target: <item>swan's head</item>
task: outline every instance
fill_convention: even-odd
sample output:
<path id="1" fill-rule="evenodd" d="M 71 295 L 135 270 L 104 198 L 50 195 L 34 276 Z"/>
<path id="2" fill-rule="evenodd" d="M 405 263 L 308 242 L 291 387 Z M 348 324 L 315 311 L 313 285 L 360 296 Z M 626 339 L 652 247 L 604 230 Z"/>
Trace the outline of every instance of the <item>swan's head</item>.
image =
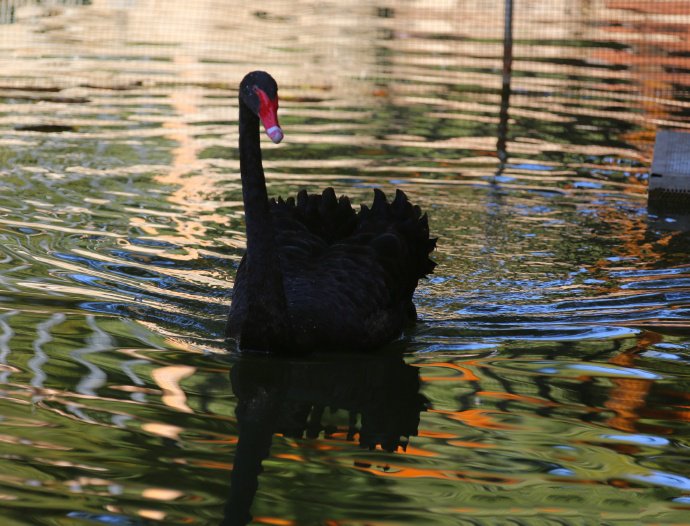
<path id="1" fill-rule="evenodd" d="M 254 71 L 245 76 L 240 85 L 240 98 L 248 108 L 250 108 L 260 119 L 270 139 L 277 144 L 283 139 L 283 133 L 278 122 L 277 112 L 278 108 L 278 89 L 277 84 L 273 78 L 268 73 L 261 71 Z"/>

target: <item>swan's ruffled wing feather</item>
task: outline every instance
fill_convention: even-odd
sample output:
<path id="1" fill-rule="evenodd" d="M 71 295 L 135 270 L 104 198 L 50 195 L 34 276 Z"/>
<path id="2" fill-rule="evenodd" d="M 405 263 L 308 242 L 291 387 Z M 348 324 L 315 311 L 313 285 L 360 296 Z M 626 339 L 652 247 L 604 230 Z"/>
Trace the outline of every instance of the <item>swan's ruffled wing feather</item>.
<path id="1" fill-rule="evenodd" d="M 378 189 L 374 189 L 374 201 L 371 209 L 365 205 L 356 213 L 347 196 L 336 197 L 335 191 L 329 187 L 320 194 L 308 194 L 305 189 L 299 192 L 296 200 L 292 198 L 271 200 L 271 208 L 274 219 L 274 226 L 279 237 L 289 233 L 290 241 L 285 246 L 293 244 L 304 247 L 305 242 L 321 249 L 326 245 L 345 243 L 351 245 L 372 245 L 382 258 L 404 257 L 411 279 L 417 280 L 432 272 L 436 264 L 428 257 L 436 245 L 437 238 L 430 238 L 427 214 L 422 214 L 420 207 L 411 204 L 403 191 L 397 189 L 394 200 L 389 203 L 384 193 Z M 304 235 L 304 243 L 299 242 L 300 233 Z"/>
<path id="2" fill-rule="evenodd" d="M 329 342 L 333 334 L 373 347 L 394 338 L 404 325 L 415 318 L 412 296 L 419 279 L 432 271 L 435 265 L 428 257 L 435 246 L 435 240 L 429 238 L 428 220 L 418 207 L 412 205 L 401 190 L 390 204 L 383 193 L 377 189 L 372 207 L 363 206 L 359 212 L 354 211 L 347 197 L 338 198 L 330 187 L 319 195 L 301 191 L 295 199 L 278 199 L 270 203 L 287 298 L 296 330 L 317 341 Z"/>

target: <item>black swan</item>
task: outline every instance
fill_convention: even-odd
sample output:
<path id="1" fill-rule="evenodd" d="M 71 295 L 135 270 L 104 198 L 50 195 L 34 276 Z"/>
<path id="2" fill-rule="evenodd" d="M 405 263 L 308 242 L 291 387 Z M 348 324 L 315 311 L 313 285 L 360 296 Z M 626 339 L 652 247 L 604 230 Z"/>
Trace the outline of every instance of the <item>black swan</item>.
<path id="1" fill-rule="evenodd" d="M 394 200 L 389 203 L 382 191 L 376 189 L 372 208 L 363 205 L 358 213 L 353 209 L 347 196 L 337 198 L 333 188 L 328 188 L 320 195 L 309 195 L 304 189 L 294 198 L 269 200 L 263 171 L 259 132 L 261 120 L 271 141 L 278 143 L 284 137 L 277 118 L 278 99 L 276 82 L 267 72 L 255 71 L 245 76 L 239 88 L 239 137 L 240 165 L 246 226 L 247 250 L 238 268 L 226 330 L 227 337 L 237 340 L 240 349 L 273 352 L 345 351 L 372 350 L 398 338 L 404 327 L 416 321 L 416 310 L 411 300 L 419 279 L 432 271 L 436 264 L 428 258 L 436 243 L 436 239 L 430 239 L 427 219 L 418 206 L 413 206 L 402 191 L 397 190 Z"/>

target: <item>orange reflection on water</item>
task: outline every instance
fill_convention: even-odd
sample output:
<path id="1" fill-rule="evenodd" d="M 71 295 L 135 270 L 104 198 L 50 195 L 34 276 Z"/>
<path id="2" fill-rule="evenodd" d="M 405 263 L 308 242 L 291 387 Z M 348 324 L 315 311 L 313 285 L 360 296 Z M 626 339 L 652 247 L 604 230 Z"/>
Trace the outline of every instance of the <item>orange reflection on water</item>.
<path id="1" fill-rule="evenodd" d="M 437 457 L 438 453 L 432 451 L 428 451 L 420 448 L 414 447 L 408 444 L 401 453 L 412 456 L 423 457 Z"/>
<path id="2" fill-rule="evenodd" d="M 420 437 L 430 438 L 437 439 L 452 439 L 457 438 L 457 435 L 449 433 L 437 431 L 427 430 L 419 430 L 418 435 Z M 432 410 L 428 412 L 434 412 Z"/>
<path id="3" fill-rule="evenodd" d="M 354 466 L 355 469 L 375 475 L 384 477 L 405 478 L 429 478 L 454 481 L 461 480 L 465 482 L 482 484 L 489 482 L 493 484 L 517 484 L 521 479 L 502 477 L 504 476 L 490 476 L 459 470 L 458 471 L 450 470 L 414 468 L 406 466 L 393 465 L 379 466 L 375 466 L 366 462 L 356 462 Z"/>
<path id="4" fill-rule="evenodd" d="M 229 471 L 233 469 L 233 464 L 231 463 L 218 461 L 202 460 L 204 461 L 192 462 L 188 462 L 187 464 L 204 468 L 225 471 Z"/>
<path id="5" fill-rule="evenodd" d="M 450 418 L 461 422 L 471 427 L 475 427 L 485 429 L 499 429 L 504 430 L 517 429 L 517 426 L 501 423 L 492 418 L 492 415 L 503 415 L 507 413 L 495 410 L 475 409 L 471 409 L 459 411 L 452 411 L 433 409 L 427 411 L 433 413 L 438 413 L 446 415 Z"/>
<path id="6" fill-rule="evenodd" d="M 479 391 L 475 395 L 485 397 L 506 400 L 511 400 L 520 401 L 532 404 L 536 404 L 546 406 L 559 406 L 560 404 L 540 398 L 513 393 L 492 391 Z"/>
<path id="7" fill-rule="evenodd" d="M 214 439 L 208 438 L 209 439 L 198 438 L 194 440 L 195 443 L 204 444 L 236 444 L 239 439 L 235 436 L 226 436 L 219 438 L 212 438 Z"/>
<path id="8" fill-rule="evenodd" d="M 607 424 L 616 429 L 631 432 L 636 431 L 639 418 L 639 410 L 646 405 L 646 398 L 655 381 L 640 379 L 624 379 L 620 378 L 610 380 L 614 386 L 604 406 L 615 411 L 616 416 L 608 420 Z M 626 367 L 634 367 L 634 363 L 638 354 L 650 346 L 663 340 L 660 334 L 645 332 L 639 340 L 638 344 L 632 349 L 616 356 L 609 361 L 613 364 Z"/>
<path id="9" fill-rule="evenodd" d="M 265 524 L 273 526 L 292 526 L 296 524 L 295 521 L 283 519 L 275 517 L 254 517 L 253 521 L 260 524 Z"/>
<path id="10" fill-rule="evenodd" d="M 282 453 L 280 454 L 276 454 L 275 457 L 276 458 L 295 461 L 300 462 L 304 462 L 305 458 L 303 456 L 295 454 L 287 453 Z"/>
<path id="11" fill-rule="evenodd" d="M 319 441 L 310 441 L 312 442 L 307 442 L 300 445 L 301 448 L 319 451 L 339 451 L 343 449 L 340 445 L 336 445 L 328 443 L 324 443 Z M 332 435 L 328 435 L 329 442 L 333 440 L 333 437 L 342 437 L 337 440 L 338 443 L 350 443 L 355 440 L 357 440 L 358 434 L 355 434 L 352 439 L 348 440 L 345 433 L 333 433 Z"/>
<path id="12" fill-rule="evenodd" d="M 425 363 L 422 367 L 427 368 L 434 367 L 445 368 L 460 372 L 460 376 L 442 377 L 434 377 L 424 376 L 420 379 L 424 382 L 445 381 L 453 380 L 451 381 L 479 381 L 479 377 L 475 374 L 467 367 L 448 362 L 433 362 L 431 363 Z M 470 365 L 474 365 L 476 361 L 466 361 L 463 363 Z M 417 365 L 416 366 L 421 367 L 421 365 Z"/>
<path id="13" fill-rule="evenodd" d="M 431 478 L 447 480 L 456 480 L 458 476 L 453 472 L 447 472 L 439 470 L 396 466 L 387 466 L 383 469 L 369 465 L 360 463 L 357 463 L 353 466 L 358 470 L 380 476 L 403 478 Z"/>

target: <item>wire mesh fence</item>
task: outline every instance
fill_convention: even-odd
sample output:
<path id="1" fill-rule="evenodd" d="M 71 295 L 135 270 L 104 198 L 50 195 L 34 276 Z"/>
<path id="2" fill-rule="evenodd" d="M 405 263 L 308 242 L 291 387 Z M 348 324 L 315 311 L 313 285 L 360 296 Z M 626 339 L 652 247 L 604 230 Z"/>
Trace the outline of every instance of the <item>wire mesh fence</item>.
<path id="1" fill-rule="evenodd" d="M 439 66 L 461 57 L 485 63 L 496 58 L 504 27 L 504 0 L 448 0 L 444 1 L 408 0 L 333 2 L 318 0 L 271 0 L 262 2 L 206 0 L 196 2 L 144 0 L 0 0 L 0 23 L 7 25 L 19 22 L 28 23 L 33 33 L 46 35 L 45 41 L 79 50 L 81 45 L 97 42 L 105 47 L 136 48 L 142 55 L 166 46 L 182 49 L 200 60 L 211 60 L 219 54 L 226 58 L 248 58 L 252 52 L 259 53 L 263 60 L 277 59 L 287 52 L 303 50 L 305 62 L 309 57 L 329 58 L 343 68 L 359 61 L 356 53 L 373 54 L 387 42 L 411 51 L 438 53 Z M 687 1 L 649 0 L 519 0 L 513 3 L 515 56 L 525 72 L 548 72 L 550 59 L 559 58 L 563 46 L 579 48 L 580 60 L 598 63 L 634 77 L 687 90 L 690 83 L 690 5 Z M 27 44 L 15 33 L 17 48 Z M 5 29 L 5 43 L 13 38 Z M 284 49 L 281 45 L 291 45 L 293 49 Z M 430 38 L 420 43 L 419 36 Z"/>
<path id="2" fill-rule="evenodd" d="M 283 84 L 354 91 L 361 89 L 361 79 L 380 85 L 382 89 L 410 90 L 452 86 L 499 94 L 508 51 L 512 52 L 510 90 L 517 97 L 549 97 L 551 102 L 575 106 L 580 100 L 599 107 L 602 118 L 611 106 L 633 105 L 659 125 L 690 102 L 690 2 L 679 0 L 435 0 L 362 0 L 343 2 L 320 0 L 200 0 L 193 3 L 177 0 L 0 0 L 1 84 L 7 88 L 61 89 L 87 87 L 118 89 L 134 86 L 234 86 L 249 65 L 271 70 L 283 80 Z M 505 46 L 506 6 L 511 6 L 512 42 Z"/>

